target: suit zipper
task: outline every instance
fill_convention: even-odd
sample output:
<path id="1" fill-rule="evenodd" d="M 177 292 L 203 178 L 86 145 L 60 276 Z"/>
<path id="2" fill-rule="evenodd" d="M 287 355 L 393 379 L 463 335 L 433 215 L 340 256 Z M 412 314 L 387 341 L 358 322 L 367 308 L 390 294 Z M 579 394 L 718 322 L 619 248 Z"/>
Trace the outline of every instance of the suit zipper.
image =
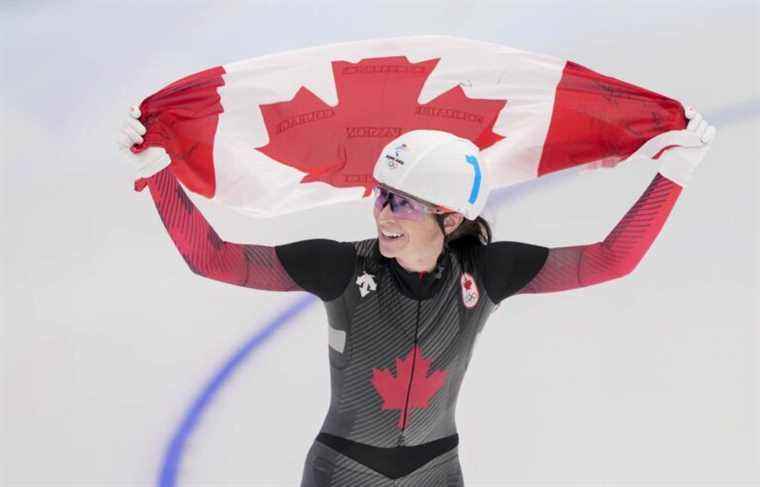
<path id="1" fill-rule="evenodd" d="M 402 412 L 403 418 L 403 424 L 401 433 L 398 442 L 398 446 L 403 446 L 405 443 L 405 439 L 404 435 L 409 419 L 409 411 L 408 409 L 412 386 L 416 362 L 416 356 L 418 340 L 418 333 L 420 318 L 421 300 L 418 300 L 417 311 L 413 347 L 413 353 L 411 371 L 409 383 L 404 408 Z"/>

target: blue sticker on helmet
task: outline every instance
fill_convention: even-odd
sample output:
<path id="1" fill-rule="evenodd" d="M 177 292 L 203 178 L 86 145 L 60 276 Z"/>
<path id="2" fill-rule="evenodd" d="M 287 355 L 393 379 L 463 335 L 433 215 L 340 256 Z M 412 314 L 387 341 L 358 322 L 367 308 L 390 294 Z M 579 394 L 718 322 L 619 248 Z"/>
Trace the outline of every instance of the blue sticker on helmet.
<path id="1" fill-rule="evenodd" d="M 470 195 L 468 201 L 472 204 L 477 200 L 481 183 L 481 172 L 478 161 L 476 157 L 471 155 L 466 155 L 466 161 L 473 166 L 475 173 Z"/>

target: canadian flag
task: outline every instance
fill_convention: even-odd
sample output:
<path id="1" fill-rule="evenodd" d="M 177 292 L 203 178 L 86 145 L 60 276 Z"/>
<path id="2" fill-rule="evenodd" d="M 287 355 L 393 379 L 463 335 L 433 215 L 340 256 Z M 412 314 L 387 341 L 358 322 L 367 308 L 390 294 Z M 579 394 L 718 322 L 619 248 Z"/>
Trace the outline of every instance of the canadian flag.
<path id="1" fill-rule="evenodd" d="M 135 153 L 152 146 L 164 148 L 171 158 L 171 170 L 187 189 L 253 216 L 272 216 L 332 203 L 355 200 L 368 196 L 375 184 L 371 172 L 381 150 L 392 139 L 413 129 L 445 130 L 473 141 L 481 150 L 481 157 L 493 188 L 507 186 L 576 166 L 611 167 L 637 152 L 647 140 L 665 131 L 685 129 L 684 109 L 681 102 L 599 73 L 572 62 L 496 44 L 448 36 L 428 35 L 349 42 L 276 53 L 207 69 L 173 82 L 140 103 L 141 120 L 147 129 L 143 144 L 132 148 Z M 136 189 L 142 189 L 146 181 L 137 180 Z M 643 155 L 657 158 L 653 150 Z"/>

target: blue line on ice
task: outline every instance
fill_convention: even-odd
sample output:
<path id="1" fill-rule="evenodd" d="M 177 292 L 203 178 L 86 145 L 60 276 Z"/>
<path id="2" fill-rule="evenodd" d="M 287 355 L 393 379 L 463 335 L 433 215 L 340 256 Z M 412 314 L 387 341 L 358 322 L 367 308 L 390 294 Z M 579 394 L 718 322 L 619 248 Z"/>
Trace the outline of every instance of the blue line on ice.
<path id="1" fill-rule="evenodd" d="M 219 390 L 233 373 L 248 357 L 252 351 L 264 343 L 279 329 L 289 322 L 293 321 L 297 316 L 317 300 L 315 296 L 309 294 L 298 299 L 284 310 L 244 343 L 224 364 L 207 383 L 186 412 L 180 424 L 166 449 L 158 483 L 159 487 L 173 487 L 177 485 L 177 475 L 187 441 L 193 432 L 205 410 Z"/>

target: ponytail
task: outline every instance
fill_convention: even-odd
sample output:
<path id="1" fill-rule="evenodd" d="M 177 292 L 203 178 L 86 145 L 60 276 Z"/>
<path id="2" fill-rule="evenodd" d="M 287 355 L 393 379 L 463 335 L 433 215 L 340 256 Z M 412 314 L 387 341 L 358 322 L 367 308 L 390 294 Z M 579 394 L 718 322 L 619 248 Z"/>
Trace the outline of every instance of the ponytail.
<path id="1" fill-rule="evenodd" d="M 459 226 L 452 232 L 445 236 L 444 245 L 450 247 L 461 247 L 473 245 L 488 245 L 492 240 L 492 231 L 490 226 L 486 220 L 479 216 L 474 220 L 463 219 Z M 439 222 L 439 226 L 443 227 L 443 220 L 446 215 L 440 214 L 436 216 Z"/>

